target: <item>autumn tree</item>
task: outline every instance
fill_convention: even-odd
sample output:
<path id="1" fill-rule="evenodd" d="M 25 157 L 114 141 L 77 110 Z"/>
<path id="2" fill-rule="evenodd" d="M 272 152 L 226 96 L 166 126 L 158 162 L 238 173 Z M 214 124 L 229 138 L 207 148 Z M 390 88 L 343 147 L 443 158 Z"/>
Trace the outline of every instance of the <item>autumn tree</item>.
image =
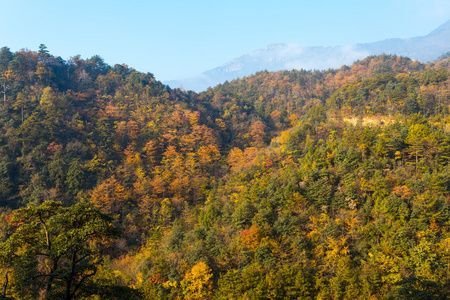
<path id="1" fill-rule="evenodd" d="M 56 102 L 56 96 L 52 88 L 51 87 L 47 87 L 45 88 L 44 88 L 40 101 L 40 105 L 45 108 L 50 108 L 54 106 Z"/>
<path id="2" fill-rule="evenodd" d="M 6 104 L 7 98 L 7 91 L 10 87 L 9 86 L 14 80 L 16 76 L 14 72 L 15 71 L 9 70 L 5 72 L 4 73 L 2 77 L 0 77 L 0 79 L 2 82 L 3 92 L 2 90 L 4 104 Z"/>
<path id="3" fill-rule="evenodd" d="M 184 279 L 181 283 L 183 287 L 183 292 L 187 300 L 192 300 L 211 299 L 212 295 L 212 272 L 210 268 L 203 262 L 199 262 L 193 266 L 191 270 L 186 274 Z"/>
<path id="4" fill-rule="evenodd" d="M 129 197 L 123 185 L 113 176 L 105 180 L 94 188 L 90 193 L 90 199 L 92 203 L 103 211 L 109 213 L 118 213 L 121 209 L 121 207 L 125 204 Z"/>

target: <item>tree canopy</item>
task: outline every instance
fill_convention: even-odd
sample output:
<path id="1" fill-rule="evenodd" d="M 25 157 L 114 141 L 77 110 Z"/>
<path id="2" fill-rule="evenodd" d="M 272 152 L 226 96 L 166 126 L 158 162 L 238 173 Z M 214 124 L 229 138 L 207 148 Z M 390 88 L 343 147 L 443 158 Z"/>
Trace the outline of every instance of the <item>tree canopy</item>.
<path id="1" fill-rule="evenodd" d="M 0 248 L 2 258 L 0 283 L 6 286 L 4 297 L 62 299 L 314 299 L 396 299 L 409 298 L 446 299 L 450 288 L 450 234 L 449 229 L 450 161 L 450 59 L 444 57 L 434 63 L 422 64 L 404 57 L 384 55 L 368 57 L 349 66 L 323 71 L 298 70 L 260 73 L 219 85 L 199 94 L 165 86 L 150 73 L 142 73 L 126 65 L 107 65 L 99 55 L 86 59 L 76 55 L 67 61 L 52 55 L 44 44 L 36 51 L 23 50 L 12 53 L 8 47 L 0 48 Z"/>

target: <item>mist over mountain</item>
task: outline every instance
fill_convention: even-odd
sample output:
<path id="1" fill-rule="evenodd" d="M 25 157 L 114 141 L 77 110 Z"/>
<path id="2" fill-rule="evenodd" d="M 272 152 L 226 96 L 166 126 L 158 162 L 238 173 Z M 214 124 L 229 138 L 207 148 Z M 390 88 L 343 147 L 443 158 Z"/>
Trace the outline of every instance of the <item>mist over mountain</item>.
<path id="1" fill-rule="evenodd" d="M 357 49 L 363 49 L 373 55 L 386 53 L 387 54 L 394 54 L 404 56 L 424 62 L 432 61 L 436 59 L 444 53 L 450 50 L 450 20 L 449 20 L 426 36 L 403 39 L 398 38 L 394 39 L 389 39 L 372 43 L 358 44 Z"/>
<path id="2" fill-rule="evenodd" d="M 228 81 L 250 75 L 262 70 L 273 71 L 297 69 L 316 69 L 321 70 L 331 68 L 337 68 L 343 65 L 347 65 L 371 55 L 386 54 L 392 54 L 404 56 L 423 62 L 433 61 L 446 52 L 450 50 L 450 20 L 425 36 L 415 37 L 403 39 L 399 38 L 388 39 L 376 42 L 345 46 L 328 46 L 306 47 L 294 43 L 288 44 L 276 43 L 241 56 L 223 65 L 191 78 L 163 82 L 174 88 L 181 87 L 187 90 L 193 90 L 197 92 L 203 91 L 212 86 Z"/>

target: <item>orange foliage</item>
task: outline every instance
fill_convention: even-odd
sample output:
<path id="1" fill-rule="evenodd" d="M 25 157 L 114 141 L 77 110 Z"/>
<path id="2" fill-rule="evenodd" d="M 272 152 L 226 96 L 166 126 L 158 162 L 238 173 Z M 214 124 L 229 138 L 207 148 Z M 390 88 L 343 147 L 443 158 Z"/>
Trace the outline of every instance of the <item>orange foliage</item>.
<path id="1" fill-rule="evenodd" d="M 114 175 L 108 179 L 104 181 L 93 189 L 90 193 L 90 199 L 95 205 L 103 211 L 109 213 L 116 213 L 120 211 L 120 207 L 122 203 L 126 202 L 129 198 L 129 194 L 125 190 L 125 189 L 118 181 Z"/>
<path id="2" fill-rule="evenodd" d="M 63 146 L 58 144 L 54 142 L 50 143 L 47 147 L 46 151 L 48 152 L 46 153 L 52 154 L 56 152 L 57 151 L 62 150 Z"/>
<path id="3" fill-rule="evenodd" d="M 208 145 L 206 146 L 201 146 L 197 152 L 198 156 L 199 163 L 202 165 L 206 165 L 214 161 L 217 161 L 220 157 L 220 153 L 216 146 L 212 145 Z"/>
<path id="4" fill-rule="evenodd" d="M 151 284 L 156 284 L 165 282 L 165 281 L 162 277 L 160 273 L 157 273 L 148 278 L 148 282 Z"/>
<path id="5" fill-rule="evenodd" d="M 395 186 L 392 192 L 396 195 L 402 198 L 402 199 L 406 199 L 410 197 L 411 196 L 411 192 L 409 188 L 405 185 L 401 185 L 403 186 Z"/>
<path id="6" fill-rule="evenodd" d="M 265 127 L 266 127 L 264 123 L 260 121 L 256 121 L 256 122 L 252 124 L 250 133 L 255 146 L 262 147 L 265 145 L 264 141 L 265 135 L 266 137 L 265 131 Z"/>
<path id="7" fill-rule="evenodd" d="M 244 246 L 255 251 L 260 241 L 262 235 L 257 224 L 253 224 L 249 229 L 240 232 L 241 236 L 241 241 Z"/>
<path id="8" fill-rule="evenodd" d="M 152 164 L 156 162 L 157 146 L 155 142 L 151 140 L 145 144 L 144 150 L 148 160 Z"/>

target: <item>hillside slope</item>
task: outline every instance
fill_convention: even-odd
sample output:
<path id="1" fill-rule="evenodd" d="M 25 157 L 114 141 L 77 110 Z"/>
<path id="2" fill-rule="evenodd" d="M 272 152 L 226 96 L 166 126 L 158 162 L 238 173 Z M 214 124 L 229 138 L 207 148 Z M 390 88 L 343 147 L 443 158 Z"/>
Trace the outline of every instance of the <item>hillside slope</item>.
<path id="1" fill-rule="evenodd" d="M 434 64 L 423 64 L 404 57 L 383 55 L 370 57 L 335 70 L 262 72 L 216 86 L 200 94 L 170 88 L 155 80 L 152 74 L 145 74 L 123 65 L 108 66 L 97 56 L 85 60 L 75 57 L 67 62 L 52 55 L 42 46 L 39 52 L 0 50 L 0 89 L 4 94 L 0 115 L 0 274 L 10 273 L 7 297 L 30 298 L 49 290 L 32 275 L 41 272 L 45 278 L 52 276 L 54 293 L 62 293 L 67 282 L 61 276 L 71 262 L 60 255 L 43 259 L 51 245 L 44 231 L 54 233 L 61 230 L 51 223 L 26 228 L 33 219 L 17 207 L 39 212 L 54 199 L 69 212 L 83 206 L 109 214 L 108 225 L 117 228 L 119 238 L 101 244 L 109 247 L 109 251 L 82 254 L 91 264 L 81 274 L 89 275 L 83 283 L 79 296 L 124 299 L 413 299 L 442 299 L 449 294 L 450 196 L 450 100 L 449 57 Z M 82 224 L 70 213 L 55 224 Z M 19 234 L 24 235 L 24 244 L 15 243 Z M 58 262 L 53 273 L 48 259 Z M 69 227 L 59 245 L 72 233 Z M 44 252 L 33 251 L 37 244 Z M 40 222 L 48 216 L 41 214 Z"/>

